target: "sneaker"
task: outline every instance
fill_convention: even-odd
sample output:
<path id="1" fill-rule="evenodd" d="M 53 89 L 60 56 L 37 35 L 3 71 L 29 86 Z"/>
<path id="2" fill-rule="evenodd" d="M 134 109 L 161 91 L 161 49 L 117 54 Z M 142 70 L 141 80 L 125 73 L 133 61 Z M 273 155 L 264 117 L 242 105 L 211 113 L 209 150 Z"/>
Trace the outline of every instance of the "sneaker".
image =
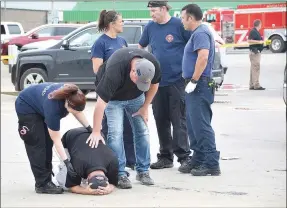
<path id="1" fill-rule="evenodd" d="M 150 168 L 153 169 L 157 169 L 172 168 L 174 166 L 172 161 L 168 160 L 170 159 L 163 158 L 159 158 L 158 161 L 150 165 Z"/>
<path id="2" fill-rule="evenodd" d="M 148 172 L 143 172 L 145 173 L 137 173 L 136 178 L 136 180 L 140 181 L 142 185 L 154 185 L 154 183 L 153 178 L 152 180 Z"/>
<path id="3" fill-rule="evenodd" d="M 50 181 L 50 183 L 49 181 L 46 185 L 38 187 L 36 185 L 35 189 L 36 193 L 43 194 L 62 194 L 64 192 L 63 188 L 60 187 L 55 185 L 54 183 Z"/>
<path id="4" fill-rule="evenodd" d="M 209 168 L 203 165 L 201 165 L 196 167 L 191 170 L 191 174 L 194 176 L 205 176 L 209 175 L 214 176 L 219 176 L 221 174 L 221 170 L 220 170 L 219 166 L 215 168 Z"/>
<path id="5" fill-rule="evenodd" d="M 194 169 L 195 165 L 192 164 L 192 161 L 190 157 L 186 158 L 186 159 L 181 161 L 181 163 L 180 161 L 181 165 L 178 169 L 179 172 L 184 173 L 190 173 L 193 167 Z"/>
<path id="6" fill-rule="evenodd" d="M 132 188 L 132 186 L 131 182 L 126 175 L 122 175 L 124 176 L 119 176 L 118 184 L 118 188 L 123 189 L 128 189 Z"/>

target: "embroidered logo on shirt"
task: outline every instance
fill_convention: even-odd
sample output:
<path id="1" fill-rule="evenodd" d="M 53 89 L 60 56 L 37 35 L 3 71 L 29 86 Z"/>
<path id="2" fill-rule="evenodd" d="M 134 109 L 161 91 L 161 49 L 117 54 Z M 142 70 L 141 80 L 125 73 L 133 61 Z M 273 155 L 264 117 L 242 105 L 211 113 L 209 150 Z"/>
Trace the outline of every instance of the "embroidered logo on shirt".
<path id="1" fill-rule="evenodd" d="M 165 39 L 168 41 L 166 42 L 170 42 L 169 43 L 173 41 L 174 37 L 170 34 L 168 35 L 167 35 Z"/>

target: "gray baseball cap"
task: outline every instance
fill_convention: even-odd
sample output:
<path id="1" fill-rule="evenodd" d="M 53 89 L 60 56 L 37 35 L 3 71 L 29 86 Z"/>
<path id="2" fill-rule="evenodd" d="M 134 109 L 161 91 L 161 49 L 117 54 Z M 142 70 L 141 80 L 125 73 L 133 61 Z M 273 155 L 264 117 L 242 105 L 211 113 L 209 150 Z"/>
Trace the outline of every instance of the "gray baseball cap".
<path id="1" fill-rule="evenodd" d="M 153 63 L 148 60 L 144 58 L 137 60 L 135 65 L 137 74 L 138 75 L 138 79 L 136 83 L 138 89 L 144 92 L 148 91 L 150 87 L 151 83 L 151 81 L 153 78 L 155 74 L 155 67 Z"/>

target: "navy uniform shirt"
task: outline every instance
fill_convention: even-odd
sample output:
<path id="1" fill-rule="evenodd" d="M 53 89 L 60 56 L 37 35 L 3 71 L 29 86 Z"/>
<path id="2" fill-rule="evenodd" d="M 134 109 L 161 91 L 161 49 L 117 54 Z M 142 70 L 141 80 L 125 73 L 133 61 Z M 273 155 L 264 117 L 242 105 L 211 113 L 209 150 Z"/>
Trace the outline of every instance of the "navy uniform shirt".
<path id="1" fill-rule="evenodd" d="M 201 76 L 210 77 L 212 76 L 212 68 L 214 63 L 215 49 L 215 44 L 214 39 L 207 25 L 203 24 L 199 26 L 193 31 L 191 36 L 188 42 L 185 47 L 184 51 L 183 62 L 183 76 L 185 79 L 192 78 L 193 74 L 195 70 L 195 67 L 198 55 L 198 50 L 202 49 L 206 49 L 209 50 L 209 53 L 207 65 L 203 72 Z"/>
<path id="2" fill-rule="evenodd" d="M 22 115 L 31 114 L 39 114 L 44 118 L 44 122 L 46 123 L 48 128 L 54 131 L 60 131 L 60 120 L 69 113 L 65 107 L 65 100 L 57 100 L 48 98 L 49 93 L 62 87 L 65 84 L 51 83 L 41 83 L 43 84 L 32 85 L 20 92 L 15 103 L 15 106 L 17 114 L 24 114 Z"/>
<path id="3" fill-rule="evenodd" d="M 184 51 L 184 48 L 190 37 L 191 33 L 185 30 L 182 24 L 180 18 L 172 17 L 166 24 L 159 24 L 152 21 L 148 23 L 145 27 L 141 38 L 139 44 L 144 47 L 150 45 L 152 49 L 152 52 L 158 60 L 160 64 L 161 68 L 161 72 L 162 78 L 159 86 L 167 86 L 176 82 L 182 78 L 182 59 Z"/>
<path id="4" fill-rule="evenodd" d="M 92 52 L 91 54 L 92 58 L 99 58 L 103 59 L 103 62 L 107 61 L 110 56 L 117 50 L 121 48 L 128 47 L 127 42 L 121 37 L 112 38 L 108 36 L 105 34 L 103 34 L 97 39 L 92 47 Z"/>
<path id="5" fill-rule="evenodd" d="M 257 41 L 263 40 L 263 39 L 260 34 L 258 30 L 255 28 L 253 28 L 250 32 L 248 39 L 251 40 L 259 40 Z M 250 50 L 255 49 L 259 50 L 261 52 L 263 49 L 263 44 L 250 44 L 249 46 Z"/>

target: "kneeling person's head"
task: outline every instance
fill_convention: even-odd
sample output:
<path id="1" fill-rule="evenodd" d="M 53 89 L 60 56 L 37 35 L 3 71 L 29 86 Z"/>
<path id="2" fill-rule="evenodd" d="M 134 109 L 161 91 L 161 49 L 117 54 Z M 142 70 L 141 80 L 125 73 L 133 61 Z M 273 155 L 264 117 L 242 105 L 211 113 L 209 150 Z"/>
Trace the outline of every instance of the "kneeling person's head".
<path id="1" fill-rule="evenodd" d="M 138 89 L 144 92 L 148 91 L 150 87 L 151 83 L 151 81 L 154 77 L 155 73 L 155 67 L 153 63 L 148 60 L 144 58 L 134 58 L 132 62 L 131 63 L 131 68 L 130 77 L 132 81 L 136 84 Z"/>
<path id="2" fill-rule="evenodd" d="M 96 171 L 92 172 L 92 176 L 89 178 L 88 179 L 88 184 L 89 184 L 91 189 L 98 189 L 98 187 L 106 187 L 108 184 L 108 179 L 105 175 L 104 172 L 99 170 L 100 171 Z"/>

